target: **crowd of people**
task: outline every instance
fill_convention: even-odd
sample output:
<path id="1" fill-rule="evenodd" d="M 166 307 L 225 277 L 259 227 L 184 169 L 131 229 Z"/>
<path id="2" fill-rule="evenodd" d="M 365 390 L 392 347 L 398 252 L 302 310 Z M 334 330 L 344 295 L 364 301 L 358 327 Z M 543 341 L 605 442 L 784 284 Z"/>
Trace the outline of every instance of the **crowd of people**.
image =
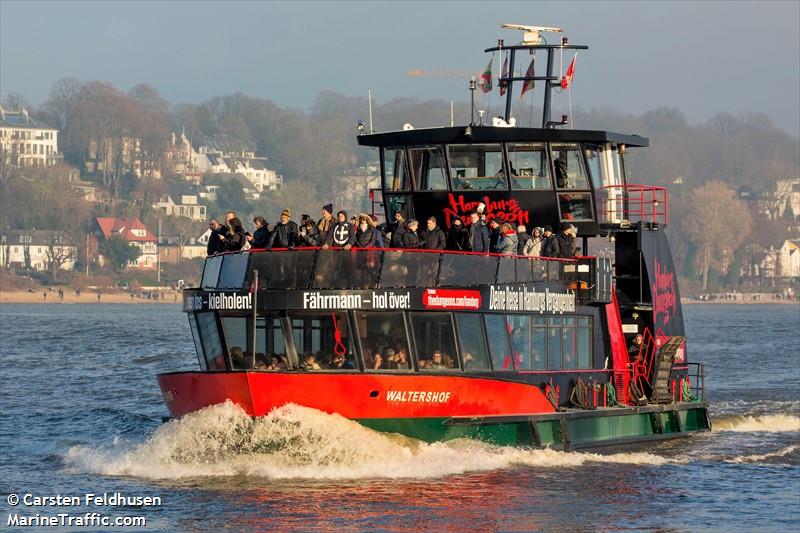
<path id="1" fill-rule="evenodd" d="M 228 212 L 223 223 L 212 219 L 209 225 L 210 235 L 207 246 L 208 255 L 246 249 L 288 249 L 300 247 L 312 247 L 348 249 L 353 248 L 383 248 L 444 250 L 558 258 L 571 258 L 577 255 L 577 227 L 564 222 L 556 233 L 551 226 L 533 227 L 530 233 L 525 225 L 514 226 L 510 223 L 486 218 L 482 212 L 474 211 L 469 214 L 469 224 L 456 217 L 446 231 L 440 227 L 435 217 L 429 217 L 422 228 L 419 220 L 406 219 L 402 212 L 395 213 L 393 224 L 389 227 L 378 223 L 377 217 L 363 213 L 350 217 L 343 209 L 334 214 L 332 204 L 322 206 L 320 219 L 316 221 L 306 214 L 302 214 L 299 225 L 293 221 L 291 209 L 283 209 L 277 223 L 271 225 L 261 216 L 254 217 L 252 233 L 245 230 L 241 221 L 234 212 Z"/>

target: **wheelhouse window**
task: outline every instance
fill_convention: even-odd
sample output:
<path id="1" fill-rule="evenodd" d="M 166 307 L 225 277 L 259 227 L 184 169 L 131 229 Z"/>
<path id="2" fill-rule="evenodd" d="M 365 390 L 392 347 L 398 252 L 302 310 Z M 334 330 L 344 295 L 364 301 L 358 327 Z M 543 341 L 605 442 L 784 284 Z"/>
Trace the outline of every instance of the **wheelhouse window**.
<path id="1" fill-rule="evenodd" d="M 289 318 L 291 324 L 293 341 L 300 360 L 300 368 L 306 370 L 351 370 L 357 368 L 355 364 L 353 340 L 351 335 L 346 312 L 327 312 L 325 313 L 304 313 L 290 314 Z"/>
<path id="2" fill-rule="evenodd" d="M 523 144 L 511 143 L 507 145 L 511 179 L 511 187 L 516 190 L 551 189 L 551 183 L 548 159 L 544 143 L 527 143 Z"/>
<path id="3" fill-rule="evenodd" d="M 407 169 L 405 151 L 404 147 L 388 147 L 383 149 L 383 154 L 384 166 L 383 170 L 384 182 L 384 187 L 386 191 L 410 191 L 410 180 Z"/>
<path id="4" fill-rule="evenodd" d="M 591 198 L 591 193 L 568 192 L 570 193 L 558 193 L 560 217 L 561 221 L 589 221 L 593 220 L 593 212 Z"/>
<path id="5" fill-rule="evenodd" d="M 455 344 L 452 318 L 449 313 L 412 313 L 410 317 L 416 346 L 420 370 L 438 371 L 443 370 L 452 370 L 460 368 Z"/>
<path id="6" fill-rule="evenodd" d="M 364 360 L 365 368 L 369 370 L 389 370 L 394 371 L 413 370 L 413 365 L 411 361 L 408 339 L 403 314 L 399 312 L 356 312 L 356 322 Z"/>
<path id="7" fill-rule="evenodd" d="M 219 333 L 215 316 L 213 312 L 205 312 L 196 314 L 198 332 L 201 338 L 207 364 L 208 370 L 226 370 L 225 355 Z"/>
<path id="8" fill-rule="evenodd" d="M 551 144 L 553 164 L 557 189 L 574 189 L 589 190 L 589 185 L 587 173 L 581 152 L 577 144 Z"/>
<path id="9" fill-rule="evenodd" d="M 447 182 L 445 166 L 445 162 L 441 146 L 435 145 L 427 145 L 425 146 L 417 146 L 409 148 L 410 158 L 409 165 L 412 170 L 416 189 L 420 191 L 436 191 L 447 190 Z"/>
<path id="10" fill-rule="evenodd" d="M 501 144 L 472 144 L 468 145 L 448 145 L 448 152 L 453 190 L 483 190 L 506 189 L 508 185 L 503 165 L 503 157 Z"/>
<path id="11" fill-rule="evenodd" d="M 208 367 L 203 350 L 202 341 L 199 334 L 195 314 L 189 314 L 188 317 L 193 340 L 199 363 L 201 370 L 208 370 Z"/>
<path id="12" fill-rule="evenodd" d="M 472 313 L 455 313 L 455 317 L 458 329 L 458 335 L 464 370 L 471 371 L 490 370 L 489 357 L 486 339 L 480 315 Z"/>
<path id="13" fill-rule="evenodd" d="M 492 365 L 495 371 L 513 371 L 514 369 L 509 343 L 509 333 L 505 317 L 503 315 L 487 314 L 485 320 L 487 337 L 492 340 L 489 344 Z"/>

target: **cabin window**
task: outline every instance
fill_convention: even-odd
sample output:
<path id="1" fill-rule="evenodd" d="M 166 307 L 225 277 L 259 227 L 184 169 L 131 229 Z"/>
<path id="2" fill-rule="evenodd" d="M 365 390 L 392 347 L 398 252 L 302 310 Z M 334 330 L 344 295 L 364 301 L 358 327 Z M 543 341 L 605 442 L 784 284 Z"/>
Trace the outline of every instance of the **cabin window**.
<path id="1" fill-rule="evenodd" d="M 547 370 L 557 370 L 561 369 L 561 355 L 562 347 L 561 324 L 561 317 L 550 317 L 547 319 L 548 323 L 547 346 Z"/>
<path id="2" fill-rule="evenodd" d="M 563 221 L 589 221 L 593 220 L 593 214 L 591 198 L 591 193 L 585 192 L 558 192 L 560 219 Z"/>
<path id="3" fill-rule="evenodd" d="M 573 369 L 577 368 L 577 342 L 576 317 L 562 317 L 562 368 L 567 369 Z"/>
<path id="4" fill-rule="evenodd" d="M 454 315 L 458 328 L 458 334 L 461 351 L 461 356 L 465 371 L 478 370 L 489 370 L 488 350 L 480 315 L 472 313 L 458 313 Z"/>
<path id="5" fill-rule="evenodd" d="M 596 190 L 597 190 L 603 187 L 603 174 L 602 170 L 603 166 L 603 159 L 605 156 L 605 151 L 603 146 L 587 146 L 584 150 L 584 154 L 589 172 L 591 182 Z"/>
<path id="6" fill-rule="evenodd" d="M 383 171 L 384 181 L 384 187 L 386 191 L 410 191 L 410 180 L 407 172 L 405 150 L 403 147 L 383 148 L 383 155 L 384 167 Z"/>
<path id="7" fill-rule="evenodd" d="M 259 316 L 257 322 L 257 368 L 262 369 L 259 363 L 261 362 L 258 353 L 264 353 L 265 370 L 276 370 L 289 369 L 295 367 L 290 361 L 283 330 L 281 318 L 277 315 Z"/>
<path id="8" fill-rule="evenodd" d="M 201 286 L 204 289 L 212 289 L 216 288 L 223 260 L 223 256 L 217 256 L 206 259 L 203 272 Z"/>
<path id="9" fill-rule="evenodd" d="M 509 337 L 508 327 L 504 315 L 487 314 L 485 319 L 487 338 L 492 340 L 489 344 L 491 358 L 493 367 L 495 371 L 510 371 L 514 370 L 513 361 L 510 354 Z"/>
<path id="10" fill-rule="evenodd" d="M 353 344 L 346 312 L 327 312 L 310 314 L 291 314 L 290 319 L 295 347 L 300 360 L 300 368 L 306 370 L 349 370 L 356 369 Z"/>
<path id="11" fill-rule="evenodd" d="M 452 185 L 454 190 L 484 190 L 507 189 L 508 185 L 503 167 L 503 158 L 502 149 L 499 144 L 472 144 L 468 145 L 449 145 L 448 152 L 450 164 Z"/>
<path id="12" fill-rule="evenodd" d="M 550 174 L 547 154 L 544 143 L 511 144 L 507 144 L 512 189 L 518 190 L 547 189 L 551 188 Z"/>
<path id="13" fill-rule="evenodd" d="M 553 163 L 556 186 L 559 189 L 578 189 L 589 190 L 589 184 L 586 170 L 581 152 L 577 144 L 552 144 L 551 146 Z"/>
<path id="14" fill-rule="evenodd" d="M 447 190 L 447 184 L 445 164 L 442 148 L 437 145 L 420 146 L 411 147 L 409 151 L 410 155 L 410 167 L 412 170 L 417 191 L 438 191 Z"/>
<path id="15" fill-rule="evenodd" d="M 249 330 L 248 325 L 248 317 L 224 316 L 222 320 L 224 331 L 226 344 L 233 369 L 250 369 L 255 367 L 252 357 L 252 347 L 251 338 L 252 332 L 248 335 Z"/>
<path id="16" fill-rule="evenodd" d="M 452 318 L 449 313 L 414 313 L 410 315 L 420 369 L 433 371 L 459 369 L 460 367 L 455 344 Z"/>
<path id="17" fill-rule="evenodd" d="M 387 195 L 385 200 L 388 204 L 388 211 L 393 225 L 394 223 L 394 215 L 398 212 L 402 213 L 405 220 L 413 219 L 413 211 L 411 206 L 410 195 Z"/>
<path id="18" fill-rule="evenodd" d="M 207 362 L 204 355 L 201 338 L 199 334 L 195 314 L 189 314 L 188 317 L 193 340 L 199 363 L 201 370 L 208 370 Z"/>
<path id="19" fill-rule="evenodd" d="M 530 324 L 530 317 L 521 315 L 507 315 L 508 328 L 510 332 L 513 358 L 515 363 L 515 367 L 519 370 L 526 370 L 531 368 Z"/>
<path id="20" fill-rule="evenodd" d="M 531 317 L 531 369 L 537 370 L 546 368 L 547 340 L 547 325 L 546 318 L 541 316 Z"/>
<path id="21" fill-rule="evenodd" d="M 231 254 L 223 256 L 223 261 L 218 283 L 216 288 L 237 289 L 241 289 L 244 287 L 247 275 L 248 266 L 250 255 L 249 253 L 242 253 L 240 254 Z"/>
<path id="22" fill-rule="evenodd" d="M 592 335 L 593 331 L 592 324 L 592 317 L 580 316 L 577 319 L 577 356 L 578 368 L 585 369 L 593 367 L 592 360 Z"/>
<path id="23" fill-rule="evenodd" d="M 203 349 L 209 370 L 226 370 L 225 356 L 214 312 L 205 312 L 203 313 L 196 313 L 198 332 L 202 341 Z"/>
<path id="24" fill-rule="evenodd" d="M 403 314 L 399 312 L 356 312 L 356 322 L 366 370 L 385 370 L 400 371 L 413 369 Z"/>

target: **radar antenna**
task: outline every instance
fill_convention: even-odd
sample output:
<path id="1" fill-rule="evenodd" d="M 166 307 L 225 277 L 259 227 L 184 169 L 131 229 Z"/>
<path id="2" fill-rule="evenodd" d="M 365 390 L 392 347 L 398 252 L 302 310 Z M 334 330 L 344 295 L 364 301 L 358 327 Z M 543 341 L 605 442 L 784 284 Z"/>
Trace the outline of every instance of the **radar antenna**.
<path id="1" fill-rule="evenodd" d="M 514 24 L 505 23 L 500 25 L 502 29 L 509 29 L 520 30 L 524 32 L 523 37 L 522 44 L 531 45 L 539 45 L 542 41 L 541 33 L 544 32 L 559 33 L 563 33 L 563 28 L 538 26 Z"/>

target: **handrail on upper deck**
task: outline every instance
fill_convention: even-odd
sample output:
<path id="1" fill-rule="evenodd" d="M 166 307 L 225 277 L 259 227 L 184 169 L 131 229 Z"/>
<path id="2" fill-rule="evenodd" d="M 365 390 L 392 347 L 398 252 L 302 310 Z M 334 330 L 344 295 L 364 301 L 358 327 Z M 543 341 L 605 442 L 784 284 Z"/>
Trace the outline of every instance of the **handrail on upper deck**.
<path id="1" fill-rule="evenodd" d="M 620 224 L 625 221 L 632 222 L 640 222 L 665 225 L 669 223 L 669 197 L 667 187 L 633 184 L 625 185 L 609 185 L 597 189 L 597 199 L 599 218 L 600 223 Z"/>

